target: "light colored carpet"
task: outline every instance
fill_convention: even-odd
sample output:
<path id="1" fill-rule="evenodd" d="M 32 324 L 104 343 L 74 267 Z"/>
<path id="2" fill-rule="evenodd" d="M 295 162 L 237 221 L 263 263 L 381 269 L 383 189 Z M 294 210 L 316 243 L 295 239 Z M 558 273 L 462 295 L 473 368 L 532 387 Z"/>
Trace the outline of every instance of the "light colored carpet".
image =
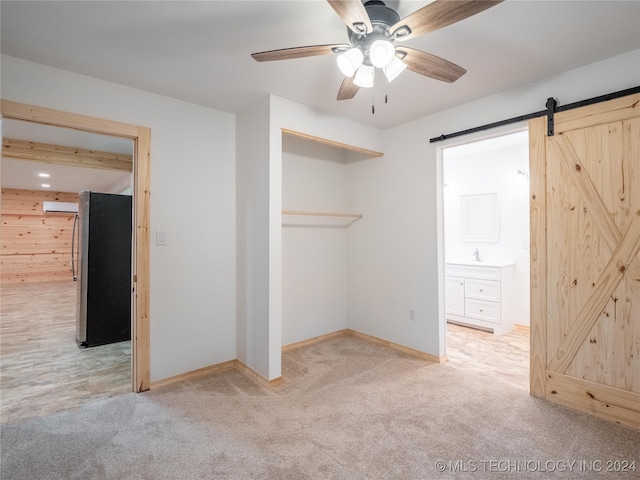
<path id="1" fill-rule="evenodd" d="M 141 394 L 131 394 L 93 401 L 79 409 L 1 427 L 1 476 L 3 480 L 18 479 L 330 479 L 535 478 L 638 478 L 638 472 L 605 472 L 608 461 L 635 462 L 640 469 L 640 433 L 530 397 L 509 375 L 501 376 L 491 369 L 466 368 L 461 364 L 430 364 L 354 337 L 341 337 L 283 354 L 284 384 L 269 391 L 234 370 Z"/>

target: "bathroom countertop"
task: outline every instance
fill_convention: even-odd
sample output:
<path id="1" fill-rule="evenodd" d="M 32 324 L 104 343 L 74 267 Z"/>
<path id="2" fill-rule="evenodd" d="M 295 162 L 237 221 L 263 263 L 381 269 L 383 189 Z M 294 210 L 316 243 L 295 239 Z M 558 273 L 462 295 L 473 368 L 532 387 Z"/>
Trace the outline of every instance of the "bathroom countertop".
<path id="1" fill-rule="evenodd" d="M 512 259 L 492 259 L 477 261 L 473 260 L 459 259 L 449 259 L 445 261 L 446 264 L 450 264 L 470 266 L 500 267 L 514 266 L 516 262 Z"/>

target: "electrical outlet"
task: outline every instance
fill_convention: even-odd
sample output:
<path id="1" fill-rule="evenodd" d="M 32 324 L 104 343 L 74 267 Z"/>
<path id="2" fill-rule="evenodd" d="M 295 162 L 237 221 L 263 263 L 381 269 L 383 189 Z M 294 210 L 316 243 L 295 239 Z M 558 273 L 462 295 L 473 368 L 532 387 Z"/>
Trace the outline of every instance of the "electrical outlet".
<path id="1" fill-rule="evenodd" d="M 409 320 L 412 321 L 416 321 L 416 319 L 415 310 L 411 310 L 413 309 L 409 310 Z"/>

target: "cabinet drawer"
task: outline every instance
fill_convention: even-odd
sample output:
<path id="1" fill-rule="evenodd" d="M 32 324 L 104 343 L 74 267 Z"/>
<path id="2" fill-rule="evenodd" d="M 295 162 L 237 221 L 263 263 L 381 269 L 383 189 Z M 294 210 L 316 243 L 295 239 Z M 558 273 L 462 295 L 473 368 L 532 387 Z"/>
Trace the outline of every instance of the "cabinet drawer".
<path id="1" fill-rule="evenodd" d="M 465 301 L 465 313 L 466 317 L 472 318 L 494 323 L 500 323 L 500 304 L 498 303 L 466 298 Z"/>
<path id="2" fill-rule="evenodd" d="M 495 281 L 480 280 L 467 278 L 465 281 L 465 297 L 482 300 L 498 302 L 500 301 L 500 283 Z"/>

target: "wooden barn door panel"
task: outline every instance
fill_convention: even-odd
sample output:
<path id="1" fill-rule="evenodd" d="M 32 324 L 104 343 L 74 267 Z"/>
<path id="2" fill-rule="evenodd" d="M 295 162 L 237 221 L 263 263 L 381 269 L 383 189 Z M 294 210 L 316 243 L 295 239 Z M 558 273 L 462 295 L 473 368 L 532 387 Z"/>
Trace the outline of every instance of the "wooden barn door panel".
<path id="1" fill-rule="evenodd" d="M 546 137 L 546 118 L 535 119 L 530 124 L 532 265 L 531 358 L 531 394 L 640 429 L 640 95 L 632 95 L 615 100 L 557 114 L 555 120 L 555 136 Z"/>

